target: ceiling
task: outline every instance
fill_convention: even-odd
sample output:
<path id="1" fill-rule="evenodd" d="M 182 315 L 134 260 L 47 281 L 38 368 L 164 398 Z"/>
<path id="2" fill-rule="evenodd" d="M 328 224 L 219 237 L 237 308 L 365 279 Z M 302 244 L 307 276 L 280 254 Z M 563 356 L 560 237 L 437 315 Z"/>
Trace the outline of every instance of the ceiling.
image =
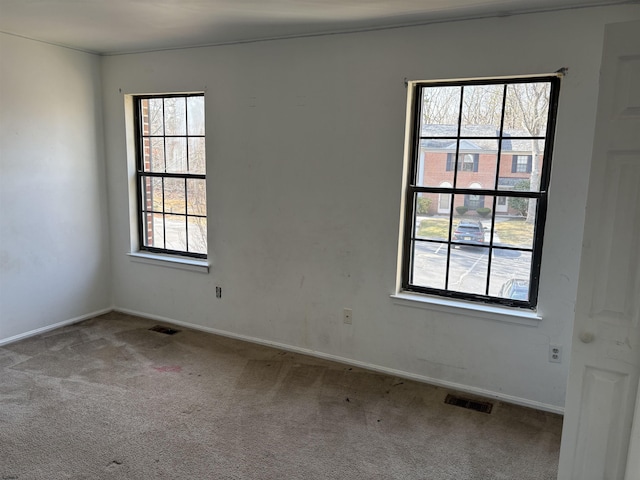
<path id="1" fill-rule="evenodd" d="M 426 23 L 603 5 L 638 2 L 638 0 L 0 0 L 0 31 L 7 33 L 99 54 L 114 54 L 241 42 L 372 29 Z"/>

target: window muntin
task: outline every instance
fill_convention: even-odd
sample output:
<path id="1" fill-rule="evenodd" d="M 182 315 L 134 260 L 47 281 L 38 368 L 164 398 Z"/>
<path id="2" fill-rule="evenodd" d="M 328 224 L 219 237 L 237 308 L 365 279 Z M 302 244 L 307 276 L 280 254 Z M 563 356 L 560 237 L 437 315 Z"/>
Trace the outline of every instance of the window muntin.
<path id="1" fill-rule="evenodd" d="M 139 250 L 203 258 L 207 257 L 206 167 L 204 124 L 204 94 L 174 94 L 166 95 L 134 97 L 135 105 L 137 152 L 136 158 L 139 231 Z"/>
<path id="2" fill-rule="evenodd" d="M 528 78 L 422 83 L 413 83 L 412 151 L 406 193 L 405 229 L 403 233 L 402 290 L 528 308 L 536 307 L 547 194 L 550 175 L 550 162 L 560 78 L 549 76 Z M 482 226 L 485 235 L 454 235 L 462 220 L 478 221 Z M 433 206 L 426 215 L 416 211 L 418 196 Z M 504 285 L 518 284 L 517 293 Z"/>

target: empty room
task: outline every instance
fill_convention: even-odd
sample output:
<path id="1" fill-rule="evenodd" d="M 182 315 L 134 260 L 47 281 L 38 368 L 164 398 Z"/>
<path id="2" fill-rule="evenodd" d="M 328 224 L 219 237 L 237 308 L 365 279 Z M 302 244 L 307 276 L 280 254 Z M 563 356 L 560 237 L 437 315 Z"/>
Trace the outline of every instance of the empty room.
<path id="1" fill-rule="evenodd" d="M 387 1 L 191 0 L 34 1 L 0 0 L 0 479 L 479 479 L 640 480 L 640 4 L 634 0 Z"/>

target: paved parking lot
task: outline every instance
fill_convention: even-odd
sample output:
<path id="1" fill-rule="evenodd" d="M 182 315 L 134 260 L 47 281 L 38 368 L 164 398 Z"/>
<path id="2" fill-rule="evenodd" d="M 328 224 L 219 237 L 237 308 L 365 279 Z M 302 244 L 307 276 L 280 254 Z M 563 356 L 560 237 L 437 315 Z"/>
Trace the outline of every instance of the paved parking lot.
<path id="1" fill-rule="evenodd" d="M 457 291 L 480 294 L 485 294 L 489 263 L 489 248 L 481 246 L 461 246 L 451 249 L 448 289 Z M 446 243 L 416 242 L 414 257 L 413 284 L 435 288 L 445 288 L 445 278 L 448 248 Z M 498 296 L 502 284 L 512 278 L 519 278 L 528 279 L 530 274 L 531 256 L 529 252 L 502 250 L 495 249 L 491 257 L 491 268 L 489 290 L 489 295 Z"/>

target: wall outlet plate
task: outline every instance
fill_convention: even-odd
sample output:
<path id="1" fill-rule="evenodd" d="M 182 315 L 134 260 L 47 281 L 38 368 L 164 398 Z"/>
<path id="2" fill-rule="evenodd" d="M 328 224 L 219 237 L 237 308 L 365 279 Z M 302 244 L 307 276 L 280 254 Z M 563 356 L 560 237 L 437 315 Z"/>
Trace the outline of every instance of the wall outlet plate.
<path id="1" fill-rule="evenodd" d="M 549 362 L 556 363 L 562 363 L 562 346 L 558 345 L 549 345 Z"/>

